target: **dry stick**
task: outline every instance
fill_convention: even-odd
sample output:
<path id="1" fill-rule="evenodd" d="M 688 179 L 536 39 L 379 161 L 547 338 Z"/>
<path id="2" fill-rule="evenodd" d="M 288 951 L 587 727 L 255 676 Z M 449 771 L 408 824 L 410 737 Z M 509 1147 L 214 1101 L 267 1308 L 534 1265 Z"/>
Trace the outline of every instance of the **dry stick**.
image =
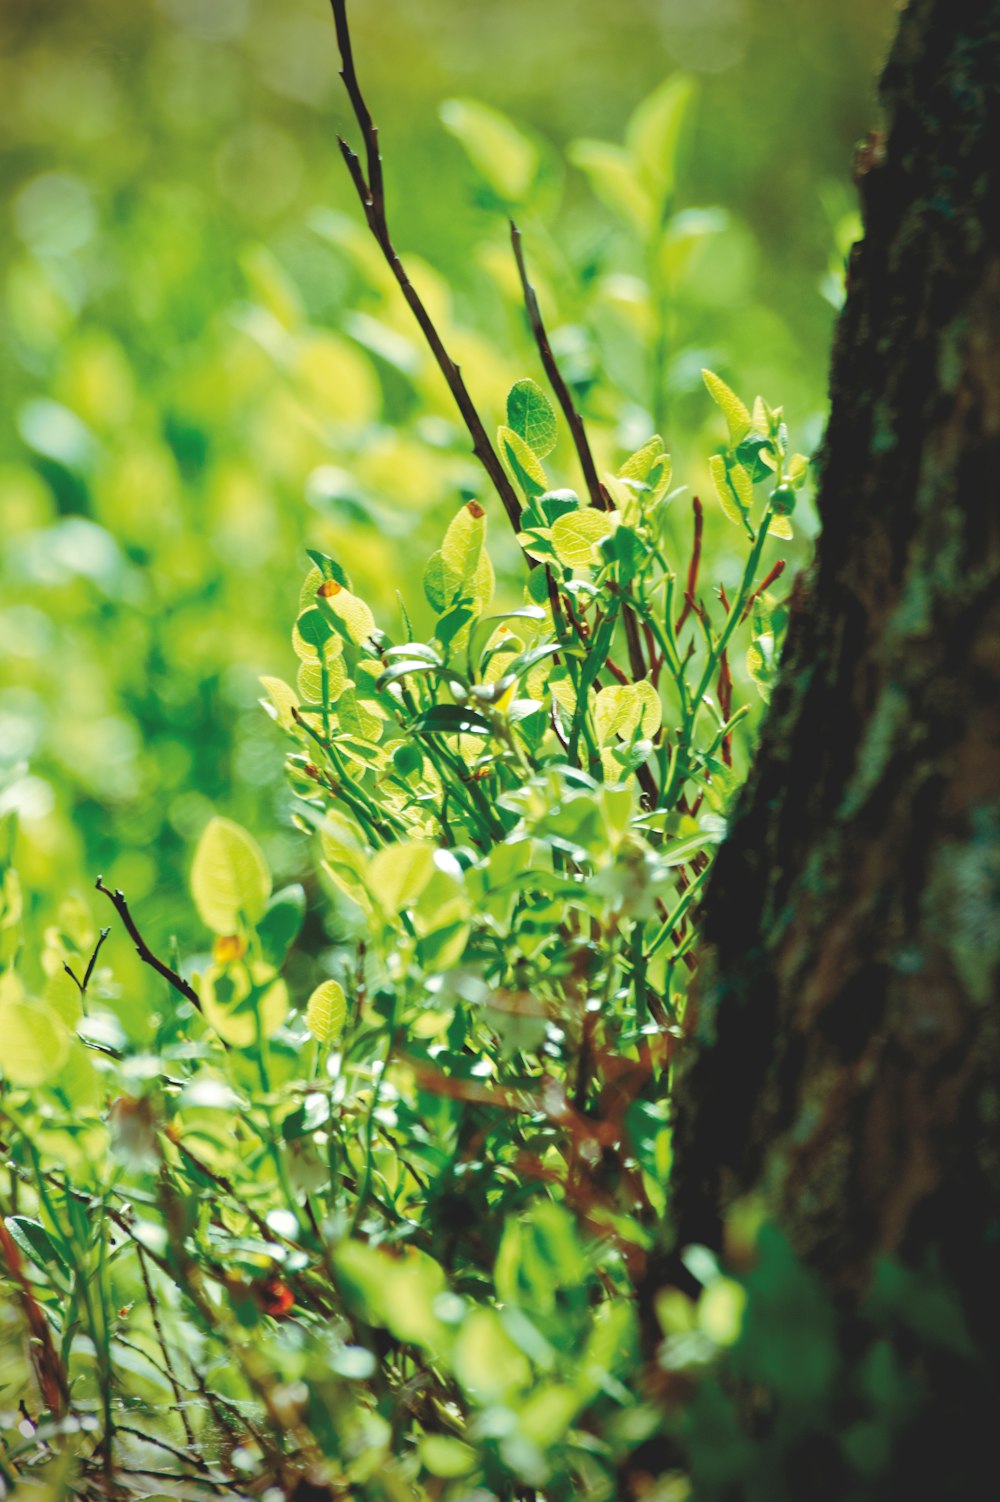
<path id="1" fill-rule="evenodd" d="M 132 917 L 123 893 L 120 889 L 111 890 L 103 884 L 103 877 L 99 876 L 95 885 L 97 890 L 107 896 L 115 908 L 134 945 L 141 960 L 159 973 L 177 992 L 201 1011 L 202 1007 L 198 994 L 188 982 L 174 970 L 157 957 L 149 948 L 138 929 Z"/>
<path id="2" fill-rule="evenodd" d="M 523 297 L 533 335 L 545 371 L 571 432 L 592 506 L 602 510 L 611 510 L 611 502 L 599 479 L 582 418 L 575 406 L 571 394 L 554 357 L 541 314 L 536 292 L 528 276 L 524 257 L 521 232 L 514 221 L 510 220 L 511 242 L 520 278 Z"/>
<path id="3" fill-rule="evenodd" d="M 606 511 L 612 509 L 612 503 L 600 481 L 581 414 L 577 409 L 553 354 L 541 313 L 536 292 L 528 277 L 520 230 L 512 219 L 510 225 L 511 241 L 530 325 L 544 369 L 570 429 L 592 507 Z M 647 676 L 647 666 L 643 656 L 637 623 L 633 612 L 627 605 L 622 612 L 633 682 L 638 682 Z"/>
<path id="4" fill-rule="evenodd" d="M 108 926 L 100 930 L 99 937 L 91 955 L 82 982 L 77 976 L 72 968 L 68 963 L 64 963 L 64 970 L 77 986 L 82 1001 L 83 1001 L 101 949 L 111 931 Z"/>
<path id="5" fill-rule="evenodd" d="M 701 556 L 703 528 L 703 508 L 699 496 L 693 496 L 692 501 L 694 521 L 694 528 L 692 550 L 684 599 L 684 607 L 675 624 L 675 636 L 679 634 L 693 607 Z"/>
<path id="6" fill-rule="evenodd" d="M 473 450 L 489 476 L 503 504 L 515 533 L 519 530 L 521 506 L 513 487 L 487 434 L 466 386 L 459 367 L 449 355 L 423 302 L 409 278 L 393 245 L 387 222 L 383 179 L 377 129 L 360 87 L 355 68 L 346 10 L 346 0 L 331 0 L 341 64 L 340 73 L 365 144 L 367 176 L 358 156 L 341 136 L 338 143 L 371 230 L 423 334 L 446 381 L 473 442 Z"/>

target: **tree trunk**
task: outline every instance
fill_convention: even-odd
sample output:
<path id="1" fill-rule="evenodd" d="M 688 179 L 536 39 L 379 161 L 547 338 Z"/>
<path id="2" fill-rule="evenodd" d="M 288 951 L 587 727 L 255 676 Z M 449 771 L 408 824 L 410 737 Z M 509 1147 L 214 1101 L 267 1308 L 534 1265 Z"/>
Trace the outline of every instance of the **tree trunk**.
<path id="1" fill-rule="evenodd" d="M 821 538 L 814 566 L 797 591 L 781 677 L 751 777 L 705 901 L 708 952 L 677 1096 L 675 1211 L 679 1243 L 722 1244 L 727 1206 L 756 1192 L 797 1253 L 823 1280 L 841 1309 L 860 1309 L 881 1258 L 937 1272 L 959 1293 L 978 1349 L 989 1352 L 976 1394 L 942 1361 L 919 1359 L 940 1434 L 965 1421 L 995 1380 L 1000 1316 L 1000 1014 L 996 1002 L 1000 961 L 1000 508 L 1000 0 L 911 0 L 881 83 L 887 129 L 858 154 L 865 234 L 852 256 L 831 374 L 832 411 L 820 464 Z M 919 1495 L 956 1495 L 955 1478 L 926 1434 L 907 1464 L 894 1459 L 894 1486 L 912 1477 Z"/>

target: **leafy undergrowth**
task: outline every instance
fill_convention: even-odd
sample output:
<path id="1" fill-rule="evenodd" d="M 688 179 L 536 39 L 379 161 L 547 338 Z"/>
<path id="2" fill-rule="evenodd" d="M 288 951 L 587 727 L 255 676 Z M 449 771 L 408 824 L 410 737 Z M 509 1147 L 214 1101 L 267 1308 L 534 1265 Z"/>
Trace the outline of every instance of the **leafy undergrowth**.
<path id="1" fill-rule="evenodd" d="M 208 824 L 191 867 L 191 896 L 212 944 L 201 957 L 153 956 L 122 893 L 98 887 L 171 994 L 141 1046 L 123 1035 L 89 909 L 71 902 L 45 938 L 43 995 L 30 997 L 15 965 L 23 942 L 16 875 L 7 867 L 0 913 L 0 1130 L 6 1163 L 0 1174 L 0 1486 L 24 1495 L 348 1497 L 382 1499 L 630 1496 L 659 1475 L 657 1497 L 685 1494 L 663 1398 L 664 1365 L 705 1360 L 738 1332 L 741 1294 L 706 1253 L 690 1260 L 702 1298 L 664 1292 L 655 1329 L 643 1328 L 634 1293 L 666 1223 L 670 1161 L 669 1080 L 694 960 L 698 904 L 752 732 L 749 680 L 766 696 L 784 623 L 772 538 L 785 538 L 806 462 L 789 451 L 781 414 L 759 399 L 749 410 L 715 375 L 705 374 L 729 436 L 710 464 L 721 507 L 745 540 L 745 562 L 731 597 L 699 579 L 702 506 L 671 486 L 670 460 L 655 436 L 610 475 L 592 477 L 587 503 L 552 484 L 543 466 L 557 439 L 557 414 L 532 380 L 514 386 L 495 446 L 520 512 L 523 597 L 498 604 L 480 503 L 463 504 L 422 576 L 434 626 L 417 641 L 404 600 L 391 636 L 376 621 L 338 560 L 314 553 L 294 625 L 297 681 L 265 680 L 266 705 L 287 737 L 296 819 L 316 844 L 319 905 L 340 937 L 326 979 L 306 998 L 283 978 L 307 910 L 302 888 L 278 890 L 251 834 L 222 818 Z M 682 565 L 667 556 L 669 513 L 691 506 L 693 545 Z"/>

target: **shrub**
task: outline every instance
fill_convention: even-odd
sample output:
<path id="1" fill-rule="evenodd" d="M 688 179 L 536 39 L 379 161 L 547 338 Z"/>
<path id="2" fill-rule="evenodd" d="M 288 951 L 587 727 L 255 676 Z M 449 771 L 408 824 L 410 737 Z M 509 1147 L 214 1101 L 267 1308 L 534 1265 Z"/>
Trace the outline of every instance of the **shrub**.
<path id="1" fill-rule="evenodd" d="M 0 1474 L 9 1488 L 26 1472 L 52 1489 L 199 1494 L 402 1497 L 615 1496 L 671 1462 L 644 1458 L 665 1433 L 662 1407 L 641 1366 L 660 1336 L 637 1320 L 634 1289 L 665 1222 L 670 1161 L 669 1079 L 694 960 L 698 903 L 747 751 L 751 709 L 735 681 L 768 693 L 785 617 L 768 542 L 785 536 L 806 461 L 790 451 L 780 409 L 744 403 L 711 371 L 704 379 L 725 420 L 728 439 L 709 463 L 719 505 L 745 543 L 736 589 L 706 597 L 701 577 L 702 503 L 691 499 L 692 545 L 682 562 L 672 555 L 673 513 L 689 504 L 657 435 L 603 476 L 549 344 L 516 229 L 513 242 L 530 322 L 584 475 L 583 499 L 547 474 L 561 419 L 539 385 L 527 377 L 513 385 L 493 443 L 391 245 L 371 127 L 350 64 L 343 7 L 335 5 L 347 78 L 369 148 L 365 164 L 343 147 L 371 228 L 429 338 L 524 555 L 519 593 L 496 599 L 484 503 L 464 498 L 422 575 L 431 629 L 417 632 L 412 598 L 381 627 L 340 560 L 314 550 L 293 629 L 297 680 L 264 679 L 267 707 L 291 743 L 288 765 L 297 822 L 313 836 L 336 949 L 312 995 L 294 997 L 282 972 L 307 914 L 301 887 L 277 890 L 257 840 L 230 820 L 212 819 L 195 851 L 190 892 L 212 948 L 184 963 L 152 953 L 122 893 L 97 885 L 173 995 L 141 1049 L 115 1023 L 114 988 L 86 907 L 68 902 L 44 942 L 42 996 L 30 997 L 14 965 L 21 943 L 18 883 L 8 861 L 3 884 L 0 1126 L 9 1155 L 0 1260 L 6 1294 Z M 740 1295 L 712 1264 L 702 1304 L 661 1310 L 662 1330 L 686 1329 L 704 1355 L 735 1338 Z"/>

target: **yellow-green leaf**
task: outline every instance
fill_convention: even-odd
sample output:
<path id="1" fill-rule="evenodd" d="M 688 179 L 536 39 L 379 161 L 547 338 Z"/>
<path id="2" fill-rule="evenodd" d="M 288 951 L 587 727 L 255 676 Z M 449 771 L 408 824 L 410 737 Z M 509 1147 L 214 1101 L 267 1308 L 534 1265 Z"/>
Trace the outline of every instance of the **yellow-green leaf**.
<path id="1" fill-rule="evenodd" d="M 469 501 L 454 517 L 445 534 L 441 549 L 432 556 L 425 569 L 423 580 L 426 595 L 433 608 L 440 614 L 446 613 L 458 599 L 465 599 L 478 611 L 484 610 L 492 598 L 495 582 L 493 567 L 485 546 L 487 519 L 483 508 L 475 501 Z M 463 638 L 459 636 L 455 639 L 460 645 Z"/>
<path id="2" fill-rule="evenodd" d="M 538 171 L 539 155 L 536 146 L 501 112 L 472 99 L 454 98 L 443 102 L 439 114 L 444 125 L 461 143 L 472 162 L 501 197 L 511 202 L 519 202 L 525 197 Z"/>
<path id="3" fill-rule="evenodd" d="M 799 453 L 791 455 L 787 468 L 787 480 L 798 490 L 806 481 L 809 464 L 808 458 Z"/>
<path id="4" fill-rule="evenodd" d="M 296 682 L 301 704 L 320 704 L 324 701 L 323 684 L 323 667 L 318 659 L 311 662 L 303 662 L 298 671 Z M 346 688 L 354 685 L 347 677 L 341 650 L 326 654 L 326 703 L 334 705 Z M 339 637 L 335 638 L 339 649 L 342 645 Z"/>
<path id="5" fill-rule="evenodd" d="M 316 662 L 322 654 L 329 658 L 342 654 L 343 642 L 333 626 L 314 603 L 300 613 L 292 632 L 292 644 L 297 656 L 304 662 Z"/>
<path id="6" fill-rule="evenodd" d="M 707 369 L 702 369 L 702 376 L 709 393 L 726 418 L 731 442 L 734 446 L 742 440 L 750 430 L 751 424 L 750 412 L 744 404 L 721 378 Z"/>
<path id="7" fill-rule="evenodd" d="M 478 1463 L 476 1453 L 471 1447 L 458 1439 L 444 1434 L 424 1433 L 419 1444 L 420 1459 L 425 1469 L 435 1476 L 448 1479 L 464 1476 L 476 1469 Z"/>
<path id="8" fill-rule="evenodd" d="M 375 618 L 369 606 L 359 597 L 339 584 L 335 579 L 323 580 L 317 592 L 317 596 L 324 610 L 333 614 L 343 626 L 351 641 L 357 645 L 364 646 L 376 630 Z"/>
<path id="9" fill-rule="evenodd" d="M 503 458 L 513 478 L 528 499 L 549 489 L 548 477 L 536 453 L 522 437 L 510 427 L 500 426 L 497 432 L 497 441 Z"/>
<path id="10" fill-rule="evenodd" d="M 790 540 L 795 536 L 790 517 L 773 514 L 770 521 L 768 529 L 769 535 L 784 540 Z"/>
<path id="11" fill-rule="evenodd" d="M 646 740 L 654 735 L 662 723 L 662 706 L 658 693 L 650 682 L 643 680 L 634 684 L 612 685 L 603 689 L 597 694 L 594 706 L 594 721 L 599 743 L 606 746 L 616 735 L 630 741 L 638 730 Z"/>
<path id="12" fill-rule="evenodd" d="M 551 530 L 552 543 L 559 561 L 569 567 L 596 567 L 602 562 L 597 547 L 614 529 L 613 513 L 587 508 L 578 511 L 566 513 L 556 518 Z"/>
<path id="13" fill-rule="evenodd" d="M 225 1042 L 235 1047 L 248 1048 L 258 1042 L 258 1036 L 271 1037 L 287 1018 L 289 1007 L 289 998 L 286 984 L 272 967 L 259 963 L 248 967 L 243 964 L 231 966 L 211 964 L 201 978 L 200 996 L 204 1018 Z"/>
<path id="14" fill-rule="evenodd" d="M 568 153 L 571 161 L 587 175 L 593 189 L 604 202 L 642 234 L 648 233 L 655 220 L 654 202 L 641 176 L 638 165 L 630 152 L 615 144 L 593 139 L 581 139 L 571 143 Z"/>
<path id="15" fill-rule="evenodd" d="M 330 1046 L 342 1032 L 346 1017 L 346 1000 L 342 986 L 336 980 L 330 979 L 318 985 L 313 991 L 306 1005 L 305 1020 L 309 1032 L 323 1045 Z"/>
<path id="16" fill-rule="evenodd" d="M 707 460 L 714 487 L 722 509 L 727 518 L 736 525 L 743 526 L 744 516 L 735 493 L 729 483 L 725 461 L 720 455 L 713 455 Z"/>
<path id="17" fill-rule="evenodd" d="M 411 906 L 419 896 L 434 872 L 433 846 L 412 841 L 406 841 L 382 849 L 373 856 L 368 866 L 366 881 L 369 889 L 385 913 L 394 915 Z"/>
<path id="18" fill-rule="evenodd" d="M 697 87 L 693 78 L 676 72 L 641 102 L 630 117 L 626 132 L 626 144 L 640 164 L 647 181 L 661 199 L 670 193 L 674 185 L 678 141 L 685 117 Z"/>
<path id="19" fill-rule="evenodd" d="M 327 811 L 320 828 L 321 846 L 324 858 L 324 872 L 335 885 L 368 915 L 372 914 L 372 905 L 364 879 L 367 868 L 367 858 L 359 831 L 350 821 L 333 809 Z"/>
<path id="20" fill-rule="evenodd" d="M 618 470 L 619 477 L 648 483 L 651 471 L 665 458 L 662 437 L 656 434 L 625 460 Z"/>
<path id="21" fill-rule="evenodd" d="M 282 729 L 289 730 L 294 728 L 293 710 L 298 708 L 298 699 L 293 689 L 283 680 L 277 677 L 261 676 L 259 680 L 268 697 L 267 701 L 261 701 L 269 711 Z"/>
<path id="22" fill-rule="evenodd" d="M 223 817 L 214 817 L 208 823 L 197 846 L 191 871 L 190 883 L 192 896 L 203 922 L 216 934 L 231 934 L 237 931 L 242 920 L 252 925 L 262 917 L 272 886 L 270 871 L 262 851 L 249 833 L 237 824 Z"/>
<path id="23" fill-rule="evenodd" d="M 68 1057 L 70 1042 L 70 1033 L 57 1012 L 41 1001 L 7 999 L 0 1003 L 0 1075 L 16 1086 L 34 1086 L 46 1084 L 58 1073 Z"/>
<path id="24" fill-rule="evenodd" d="M 735 463 L 729 467 L 728 476 L 729 482 L 736 494 L 740 505 L 746 513 L 752 508 L 754 495 L 752 478 L 742 464 Z"/>

